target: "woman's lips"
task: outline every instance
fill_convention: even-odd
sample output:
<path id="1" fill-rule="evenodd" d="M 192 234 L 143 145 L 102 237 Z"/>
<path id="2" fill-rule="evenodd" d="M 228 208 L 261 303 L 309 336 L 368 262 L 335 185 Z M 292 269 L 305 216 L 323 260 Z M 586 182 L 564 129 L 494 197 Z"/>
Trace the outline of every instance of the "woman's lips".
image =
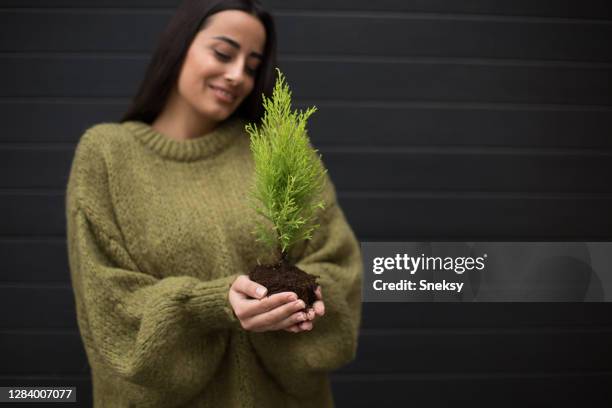
<path id="1" fill-rule="evenodd" d="M 213 92 L 218 99 L 224 102 L 230 103 L 234 101 L 236 97 L 235 96 L 235 95 L 221 88 L 210 85 L 210 87 L 213 91 Z"/>

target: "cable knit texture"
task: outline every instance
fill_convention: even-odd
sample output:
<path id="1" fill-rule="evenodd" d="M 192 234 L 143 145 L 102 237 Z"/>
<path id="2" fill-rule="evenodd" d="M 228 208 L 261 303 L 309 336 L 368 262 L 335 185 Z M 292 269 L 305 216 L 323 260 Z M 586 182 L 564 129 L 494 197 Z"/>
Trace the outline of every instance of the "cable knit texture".
<path id="1" fill-rule="evenodd" d="M 319 213 L 320 227 L 311 240 L 296 247 L 291 255 L 299 268 L 319 276 L 327 313 L 316 321 L 312 331 L 295 334 L 283 331 L 256 333 L 244 331 L 232 311 L 227 297 L 230 285 L 239 274 L 246 274 L 259 261 L 269 261 L 265 248 L 253 239 L 256 215 L 247 202 L 255 169 L 243 120 L 233 117 L 206 135 L 184 141 L 175 140 L 142 122 L 102 123 L 89 128 L 79 140 L 70 172 L 66 193 L 67 239 L 69 261 L 79 328 L 91 368 L 95 407 L 333 407 L 328 374 L 355 358 L 361 310 L 362 263 L 359 245 L 336 200 L 335 187 L 328 177 L 324 198 L 328 207 Z"/>

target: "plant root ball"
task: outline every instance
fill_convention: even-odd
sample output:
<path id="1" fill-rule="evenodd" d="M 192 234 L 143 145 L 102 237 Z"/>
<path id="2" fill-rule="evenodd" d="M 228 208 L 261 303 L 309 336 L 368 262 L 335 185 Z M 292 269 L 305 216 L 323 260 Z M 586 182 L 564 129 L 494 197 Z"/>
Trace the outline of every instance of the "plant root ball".
<path id="1" fill-rule="evenodd" d="M 286 292 L 293 292 L 297 294 L 298 298 L 303 300 L 307 308 L 311 307 L 317 299 L 315 291 L 318 285 L 317 280 L 318 276 L 311 275 L 307 273 L 295 266 L 281 261 L 281 262 L 271 265 L 258 265 L 254 267 L 249 274 L 250 279 L 262 285 L 268 289 L 267 296 L 277 293 Z"/>

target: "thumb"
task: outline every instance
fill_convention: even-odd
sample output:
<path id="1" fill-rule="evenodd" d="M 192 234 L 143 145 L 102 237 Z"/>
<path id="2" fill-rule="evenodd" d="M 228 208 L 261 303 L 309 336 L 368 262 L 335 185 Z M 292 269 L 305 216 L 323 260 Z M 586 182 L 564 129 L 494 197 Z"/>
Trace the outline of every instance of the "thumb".
<path id="1" fill-rule="evenodd" d="M 247 275 L 241 275 L 236 281 L 236 290 L 243 293 L 248 296 L 252 298 L 260 299 L 264 297 L 267 293 L 267 288 L 249 279 Z"/>

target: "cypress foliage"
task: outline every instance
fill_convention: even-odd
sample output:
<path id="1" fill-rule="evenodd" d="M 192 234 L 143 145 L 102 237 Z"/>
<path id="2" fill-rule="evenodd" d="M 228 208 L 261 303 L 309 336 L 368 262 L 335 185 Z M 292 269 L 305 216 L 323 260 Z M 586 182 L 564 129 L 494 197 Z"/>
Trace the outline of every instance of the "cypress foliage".
<path id="1" fill-rule="evenodd" d="M 309 108 L 304 112 L 291 109 L 291 92 L 282 72 L 277 68 L 278 74 L 271 100 L 263 95 L 264 115 L 260 128 L 253 124 L 247 124 L 246 130 L 250 136 L 250 145 L 255 164 L 255 181 L 252 190 L 250 205 L 264 218 L 258 220 L 255 232 L 256 240 L 264 243 L 273 250 L 277 251 L 282 260 L 286 260 L 287 255 L 295 244 L 303 240 L 311 239 L 313 233 L 319 225 L 314 223 L 317 209 L 324 209 L 324 202 L 321 197 L 325 183 L 326 170 L 323 166 L 317 150 L 313 149 L 308 138 L 306 126 L 308 118 L 316 111 L 316 107 Z"/>

